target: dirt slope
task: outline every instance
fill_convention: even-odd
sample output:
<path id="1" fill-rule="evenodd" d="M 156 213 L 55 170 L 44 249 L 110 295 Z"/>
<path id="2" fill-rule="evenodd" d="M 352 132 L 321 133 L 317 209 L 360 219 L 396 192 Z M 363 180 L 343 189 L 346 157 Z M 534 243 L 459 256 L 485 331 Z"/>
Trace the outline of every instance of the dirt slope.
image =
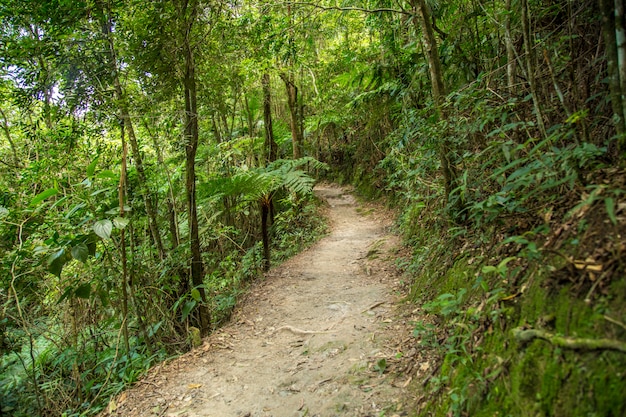
<path id="1" fill-rule="evenodd" d="M 202 346 L 174 361 L 156 368 L 133 388 L 111 402 L 107 416 L 220 416 L 274 416 L 380 416 L 405 415 L 404 390 L 410 379 L 403 374 L 394 372 L 398 343 L 407 337 L 407 322 L 398 319 L 395 307 L 397 297 L 393 295 L 397 282 L 393 266 L 398 239 L 388 233 L 389 221 L 370 208 L 359 208 L 352 195 L 335 186 L 324 185 L 316 188 L 316 193 L 327 201 L 332 232 L 313 247 L 273 270 L 253 288 L 234 314 L 232 322 L 206 339 Z"/>

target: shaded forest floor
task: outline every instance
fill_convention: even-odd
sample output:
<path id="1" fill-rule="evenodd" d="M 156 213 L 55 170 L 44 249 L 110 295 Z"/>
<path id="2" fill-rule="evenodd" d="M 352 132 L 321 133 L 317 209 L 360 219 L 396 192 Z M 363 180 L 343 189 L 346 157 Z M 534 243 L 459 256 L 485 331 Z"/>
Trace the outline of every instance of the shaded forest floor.
<path id="1" fill-rule="evenodd" d="M 417 319 L 402 301 L 403 287 L 394 263 L 399 255 L 399 239 L 390 232 L 393 217 L 380 208 L 358 203 L 347 190 L 330 184 L 316 187 L 316 194 L 326 201 L 330 233 L 311 248 L 273 269 L 252 286 L 233 314 L 231 322 L 203 341 L 203 345 L 186 354 L 153 369 L 131 389 L 112 400 L 105 416 L 169 416 L 173 417 L 220 416 L 398 416 L 405 415 L 416 405 L 407 388 L 413 379 L 410 375 L 431 373 L 429 360 L 418 360 L 410 324 Z"/>

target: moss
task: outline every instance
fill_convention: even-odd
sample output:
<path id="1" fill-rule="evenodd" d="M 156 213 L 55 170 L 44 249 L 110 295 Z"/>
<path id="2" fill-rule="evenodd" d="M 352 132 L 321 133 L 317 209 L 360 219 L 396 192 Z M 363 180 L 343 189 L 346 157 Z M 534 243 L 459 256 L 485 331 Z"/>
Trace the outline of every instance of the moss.
<path id="1" fill-rule="evenodd" d="M 525 417 L 556 416 L 626 416 L 626 354 L 609 351 L 581 352 L 556 347 L 543 340 L 534 340 L 523 346 L 511 338 L 510 329 L 522 325 L 547 330 L 555 334 L 573 337 L 595 338 L 610 337 L 624 340 L 626 330 L 603 319 L 603 315 L 609 310 L 618 319 L 624 316 L 623 300 L 602 295 L 589 304 L 576 294 L 580 291 L 580 283 L 555 283 L 552 272 L 555 268 L 547 267 L 537 271 L 531 271 L 517 280 L 527 287 L 521 295 L 513 299 L 478 308 L 490 295 L 473 282 L 477 265 L 468 265 L 468 259 L 459 259 L 441 275 L 437 266 L 425 265 L 418 281 L 414 282 L 413 293 L 421 300 L 436 300 L 441 293 L 457 294 L 462 287 L 468 289 L 456 311 L 440 319 L 440 326 L 450 333 L 462 336 L 460 328 L 474 329 L 481 320 L 489 320 L 483 342 L 474 348 L 468 358 L 463 358 L 461 345 L 438 348 L 443 360 L 439 373 L 428 385 L 427 404 L 423 405 L 420 415 L 520 416 Z M 624 279 L 611 284 L 606 294 L 623 294 L 626 290 Z M 515 293 L 515 290 L 504 290 L 503 294 Z M 423 291 L 427 284 L 430 288 L 430 293 Z M 461 327 L 450 324 L 462 322 Z M 495 286 L 497 280 L 492 280 L 491 285 Z"/>

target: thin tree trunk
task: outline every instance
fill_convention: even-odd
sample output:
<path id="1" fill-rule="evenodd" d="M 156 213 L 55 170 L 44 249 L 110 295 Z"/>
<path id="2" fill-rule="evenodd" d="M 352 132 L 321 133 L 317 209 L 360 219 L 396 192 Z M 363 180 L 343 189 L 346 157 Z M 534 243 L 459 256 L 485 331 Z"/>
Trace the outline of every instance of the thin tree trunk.
<path id="1" fill-rule="evenodd" d="M 271 162 L 275 161 L 277 157 L 277 149 L 278 147 L 273 134 L 273 125 L 271 107 L 271 93 L 270 76 L 267 72 L 262 75 L 262 80 L 261 80 L 263 92 L 263 111 L 265 134 L 265 157 L 266 161 Z"/>
<path id="2" fill-rule="evenodd" d="M 113 73 L 115 94 L 118 101 L 123 120 L 128 133 L 128 137 L 131 147 L 143 199 L 148 219 L 149 228 L 151 233 L 152 239 L 156 247 L 161 260 L 165 259 L 165 252 L 159 231 L 155 206 L 148 188 L 148 183 L 143 164 L 143 160 L 141 155 L 126 101 L 126 98 L 119 77 L 118 63 L 112 31 L 111 11 L 107 7 L 106 14 L 107 14 L 105 28 L 109 49 L 109 64 Z"/>
<path id="3" fill-rule="evenodd" d="M 186 155 L 186 190 L 189 214 L 191 257 L 191 277 L 193 286 L 200 292 L 201 302 L 198 308 L 198 326 L 202 335 L 207 335 L 210 328 L 210 312 L 208 308 L 206 293 L 203 284 L 204 271 L 200 245 L 196 195 L 195 161 L 199 140 L 199 134 L 197 100 L 197 92 L 193 46 L 190 38 L 193 25 L 196 19 L 198 10 L 197 2 L 193 1 L 191 6 L 184 0 L 181 11 L 181 16 L 184 20 L 183 33 L 183 50 L 185 66 L 185 70 L 183 82 L 185 102 L 185 112 L 186 120 L 185 129 Z"/>
<path id="4" fill-rule="evenodd" d="M 626 118 L 624 114 L 626 107 L 622 93 L 620 82 L 620 74 L 618 60 L 618 52 L 615 26 L 615 15 L 612 0 L 599 0 L 600 7 L 602 14 L 602 29 L 604 37 L 607 63 L 608 80 L 611 102 L 613 113 L 613 120 L 618 136 L 622 137 L 620 144 L 620 148 L 621 152 L 626 151 L 626 140 L 623 138 L 626 133 Z"/>
<path id="5" fill-rule="evenodd" d="M 122 295 L 122 312 L 123 316 L 122 325 L 122 329 L 127 356 L 130 358 L 130 350 L 128 324 L 128 292 L 127 288 L 128 278 L 128 267 L 126 246 L 125 233 L 125 228 L 122 228 L 120 232 L 122 271 L 121 289 Z M 122 163 L 120 177 L 118 192 L 119 208 L 119 214 L 122 219 L 125 215 L 124 205 L 125 207 L 126 185 L 127 159 L 127 146 L 125 138 L 125 124 L 122 118 L 121 127 L 122 159 Z"/>
<path id="6" fill-rule="evenodd" d="M 265 151 L 265 160 L 266 164 L 275 161 L 277 157 L 277 144 L 274 139 L 271 106 L 271 86 L 269 73 L 265 72 L 262 76 L 263 102 L 263 111 L 265 130 L 265 141 L 264 145 Z M 274 207 L 272 194 L 271 194 L 261 201 L 261 211 L 262 233 L 264 260 L 263 267 L 265 271 L 269 270 L 271 262 L 270 240 L 268 222 L 272 224 L 274 220 Z"/>
<path id="7" fill-rule="evenodd" d="M 285 84 L 287 95 L 290 118 L 290 125 L 292 137 L 292 141 L 293 159 L 297 159 L 302 157 L 302 136 L 300 128 L 299 110 L 298 103 L 298 89 L 294 82 L 293 74 L 289 73 L 288 74 L 282 73 L 281 78 Z"/>
<path id="8" fill-rule="evenodd" d="M 521 15 L 523 36 L 523 40 L 525 55 L 526 67 L 528 80 L 539 129 L 543 137 L 547 137 L 547 134 L 544 122 L 542 108 L 539 100 L 536 82 L 535 73 L 536 68 L 534 48 L 532 42 L 530 26 L 529 9 L 528 0 L 521 0 L 521 7 L 522 11 Z"/>
<path id="9" fill-rule="evenodd" d="M 443 107 L 446 91 L 441 63 L 438 51 L 437 41 L 434 34 L 431 14 L 428 6 L 424 0 L 417 0 L 414 6 L 417 8 L 419 20 L 423 33 L 422 40 L 424 50 L 428 60 L 432 94 L 437 114 L 438 119 L 447 120 L 447 114 L 445 108 Z M 444 184 L 446 201 L 448 201 L 456 182 L 457 174 L 456 169 L 451 159 L 451 143 L 444 132 L 444 136 L 441 140 L 439 152 L 442 173 L 444 180 Z M 461 204 L 460 200 L 457 204 Z"/>
<path id="10" fill-rule="evenodd" d="M 507 86 L 509 90 L 509 93 L 513 93 L 515 88 L 516 68 L 516 55 L 511 30 L 512 11 L 511 4 L 511 0 L 506 0 L 505 8 L 506 12 L 505 25 L 505 41 L 507 57 Z"/>
<path id="11" fill-rule="evenodd" d="M 619 76 L 620 80 L 620 84 L 622 104 L 622 116 L 626 121 L 626 21 L 624 1 L 622 0 L 614 0 L 615 8 L 615 28 Z"/>

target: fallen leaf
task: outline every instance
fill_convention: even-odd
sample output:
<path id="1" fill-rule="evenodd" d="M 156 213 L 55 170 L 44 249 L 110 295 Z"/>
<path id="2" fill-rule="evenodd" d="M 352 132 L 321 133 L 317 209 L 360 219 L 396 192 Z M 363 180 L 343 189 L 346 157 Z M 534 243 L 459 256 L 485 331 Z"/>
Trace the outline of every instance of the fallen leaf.
<path id="1" fill-rule="evenodd" d="M 192 383 L 187 385 L 188 389 L 197 389 L 203 386 L 201 385 L 203 384 L 196 384 Z"/>
<path id="2" fill-rule="evenodd" d="M 108 413 L 113 413 L 116 411 L 117 407 L 116 403 L 114 399 L 111 399 L 108 405 L 107 409 Z"/>

